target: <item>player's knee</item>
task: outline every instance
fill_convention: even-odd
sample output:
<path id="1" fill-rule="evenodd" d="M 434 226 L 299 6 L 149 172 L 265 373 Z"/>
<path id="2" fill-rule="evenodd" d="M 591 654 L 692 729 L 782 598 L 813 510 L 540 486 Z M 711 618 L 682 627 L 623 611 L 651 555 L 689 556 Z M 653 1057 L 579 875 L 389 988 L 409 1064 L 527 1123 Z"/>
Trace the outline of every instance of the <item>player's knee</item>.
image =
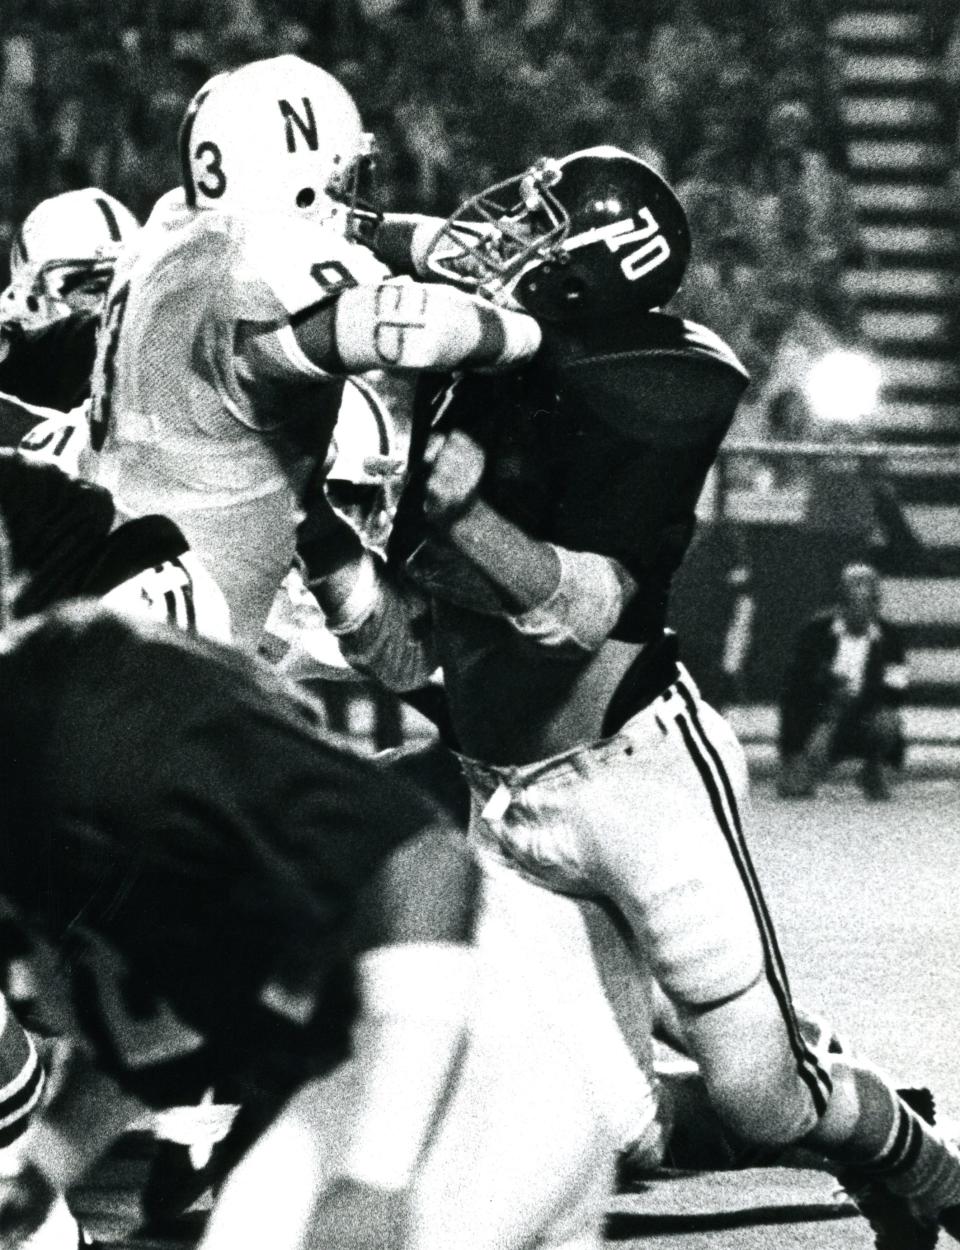
<path id="1" fill-rule="evenodd" d="M 697 1060 L 716 1112 L 726 1127 L 744 1141 L 759 1145 L 780 1145 L 797 1140 L 812 1128 L 818 1116 L 811 1086 L 801 1073 L 785 1019 L 766 978 L 761 977 L 742 993 L 710 1009 L 693 1010 L 680 1008 L 681 1024 Z M 821 1075 L 812 1068 L 808 1076 L 819 1087 Z"/>
<path id="2" fill-rule="evenodd" d="M 749 1063 L 734 1068 L 710 1074 L 707 1081 L 710 1097 L 719 1116 L 728 1130 L 744 1141 L 759 1145 L 779 1146 L 799 1140 L 810 1128 L 817 1117 L 810 1094 L 795 1070 L 763 1073 Z"/>

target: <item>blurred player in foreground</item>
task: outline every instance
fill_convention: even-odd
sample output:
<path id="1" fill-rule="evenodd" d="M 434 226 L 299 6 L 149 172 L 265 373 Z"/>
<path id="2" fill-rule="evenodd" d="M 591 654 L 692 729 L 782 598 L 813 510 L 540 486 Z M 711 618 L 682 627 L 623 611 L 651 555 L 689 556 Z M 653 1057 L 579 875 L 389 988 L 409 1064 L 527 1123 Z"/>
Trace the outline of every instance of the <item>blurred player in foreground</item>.
<path id="1" fill-rule="evenodd" d="M 437 810 L 422 792 L 318 734 L 315 711 L 253 659 L 91 607 L 73 606 L 13 625 L 0 644 L 0 766 L 6 825 L 0 853 L 6 963 L 29 966 L 37 990 L 35 1010 L 51 1030 L 77 1040 L 79 1073 L 46 1108 L 28 1143 L 27 1164 L 0 1213 L 7 1248 L 144 1104 L 162 1107 L 216 1085 L 275 1118 L 223 1188 L 202 1244 L 208 1250 L 267 1244 L 275 1250 L 450 1246 L 499 1250 L 537 1245 L 573 1250 L 599 1246 L 625 1090 L 635 1071 L 584 951 L 578 909 L 510 873 L 479 883 L 467 842 L 439 828 Z"/>
<path id="2" fill-rule="evenodd" d="M 642 161 L 615 148 L 597 148 L 542 162 L 473 199 L 435 236 L 424 266 L 450 282 L 473 277 L 488 297 L 536 317 L 543 343 L 529 366 L 508 374 L 426 379 L 414 417 L 411 475 L 397 511 L 386 565 L 355 547 L 339 571 L 311 583 L 347 658 L 397 691 L 417 688 L 441 665 L 456 742 L 472 794 L 471 832 L 481 853 L 551 890 L 608 899 L 623 917 L 668 999 L 720 1117 L 739 1139 L 773 1151 L 802 1142 L 826 1157 L 874 1228 L 881 1250 L 923 1250 L 936 1242 L 938 1226 L 960 1229 L 960 1158 L 876 1070 L 845 1055 L 818 1055 L 799 1027 L 782 958 L 743 834 L 748 775 L 742 750 L 724 720 L 704 702 L 678 659 L 676 639 L 665 627 L 670 582 L 694 533 L 694 506 L 747 380 L 739 360 L 708 330 L 657 311 L 678 289 L 690 249 L 685 214 L 669 187 Z M 475 241 L 465 242 L 463 221 L 477 222 Z"/>
<path id="3" fill-rule="evenodd" d="M 248 64 L 212 78 L 193 99 L 181 126 L 182 188 L 161 198 L 143 229 L 135 256 L 118 266 L 108 299 L 93 382 L 91 450 L 80 471 L 111 490 L 124 516 L 161 511 L 175 522 L 225 592 L 238 642 L 255 649 L 277 590 L 292 563 L 304 488 L 326 459 L 345 376 L 371 369 L 497 365 L 521 358 L 536 347 L 536 326 L 522 314 L 496 310 L 465 293 L 424 284 L 383 285 L 389 271 L 357 237 L 354 213 L 370 156 L 371 139 L 348 92 L 324 70 L 288 54 Z"/>

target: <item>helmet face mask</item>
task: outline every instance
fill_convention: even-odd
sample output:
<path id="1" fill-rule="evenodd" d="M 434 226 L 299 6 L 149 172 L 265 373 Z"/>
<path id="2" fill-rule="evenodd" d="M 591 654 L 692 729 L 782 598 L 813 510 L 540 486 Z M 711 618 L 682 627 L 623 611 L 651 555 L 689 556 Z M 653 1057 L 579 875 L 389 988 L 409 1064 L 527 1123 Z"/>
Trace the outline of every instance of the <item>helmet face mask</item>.
<path id="1" fill-rule="evenodd" d="M 349 236 L 354 230 L 354 214 L 364 205 L 365 186 L 373 165 L 373 142 L 349 93 L 332 75 L 296 56 L 284 55 L 253 62 L 215 76 L 195 95 L 182 120 L 179 138 L 182 180 L 188 205 L 198 208 L 214 208 L 245 213 L 281 213 L 309 216 Z"/>
<path id="2" fill-rule="evenodd" d="M 427 253 L 427 268 L 437 276 L 475 291 L 498 303 L 519 307 L 545 321 L 569 321 L 622 313 L 649 311 L 663 306 L 678 290 L 690 255 L 690 235 L 684 211 L 669 185 L 646 162 L 612 146 L 581 150 L 556 160 L 548 159 L 468 200 L 441 228 Z"/>
<path id="3" fill-rule="evenodd" d="M 473 287 L 480 293 L 497 302 L 528 264 L 550 258 L 569 231 L 569 214 L 551 189 L 560 179 L 558 162 L 545 157 L 523 173 L 501 181 L 468 200 L 446 221 L 429 249 L 426 265 L 434 275 L 447 281 Z"/>
<path id="4" fill-rule="evenodd" d="M 11 282 L 0 295 L 0 323 L 7 332 L 34 335 L 72 317 L 94 317 L 100 314 L 119 254 L 140 228 L 135 218 L 119 201 L 93 187 L 61 194 L 42 202 L 28 215 L 15 238 L 10 257 Z"/>

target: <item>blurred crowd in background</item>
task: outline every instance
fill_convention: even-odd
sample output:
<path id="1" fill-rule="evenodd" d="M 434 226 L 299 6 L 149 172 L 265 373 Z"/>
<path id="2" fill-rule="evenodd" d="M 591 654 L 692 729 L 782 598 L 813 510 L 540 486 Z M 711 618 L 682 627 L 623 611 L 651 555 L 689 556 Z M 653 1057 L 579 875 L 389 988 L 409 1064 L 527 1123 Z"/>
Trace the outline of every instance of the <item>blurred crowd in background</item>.
<path id="1" fill-rule="evenodd" d="M 806 309 L 842 335 L 853 331 L 853 315 L 837 279 L 841 269 L 861 256 L 836 123 L 838 71 L 825 34 L 827 0 L 410 0 L 109 0 L 4 0 L 0 21 L 3 63 L 0 92 L 0 251 L 27 212 L 45 195 L 93 184 L 116 194 L 143 220 L 157 197 L 179 180 L 176 132 L 188 99 L 212 73 L 260 56 L 295 51 L 333 71 L 352 90 L 379 145 L 378 195 L 385 206 L 448 212 L 461 197 L 539 157 L 602 141 L 616 143 L 647 159 L 676 183 L 690 213 L 696 252 L 677 311 L 707 323 L 730 341 L 758 380 L 788 322 Z M 944 49 L 945 85 L 960 90 L 960 23 L 933 22 Z"/>

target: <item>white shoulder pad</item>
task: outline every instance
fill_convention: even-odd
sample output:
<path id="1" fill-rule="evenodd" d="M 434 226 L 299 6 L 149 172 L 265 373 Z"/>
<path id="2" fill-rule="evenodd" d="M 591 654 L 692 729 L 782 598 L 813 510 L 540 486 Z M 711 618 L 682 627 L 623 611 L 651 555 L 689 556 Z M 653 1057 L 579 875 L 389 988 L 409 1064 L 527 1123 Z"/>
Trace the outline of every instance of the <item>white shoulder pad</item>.
<path id="1" fill-rule="evenodd" d="M 266 320 L 275 317 L 277 305 L 287 317 L 312 307 L 338 290 L 359 284 L 382 281 L 389 272 L 369 249 L 306 219 L 291 217 L 279 221 L 265 217 L 243 219 L 237 249 L 237 266 L 234 278 L 237 319 Z M 265 312 L 271 304 L 274 310 Z"/>

